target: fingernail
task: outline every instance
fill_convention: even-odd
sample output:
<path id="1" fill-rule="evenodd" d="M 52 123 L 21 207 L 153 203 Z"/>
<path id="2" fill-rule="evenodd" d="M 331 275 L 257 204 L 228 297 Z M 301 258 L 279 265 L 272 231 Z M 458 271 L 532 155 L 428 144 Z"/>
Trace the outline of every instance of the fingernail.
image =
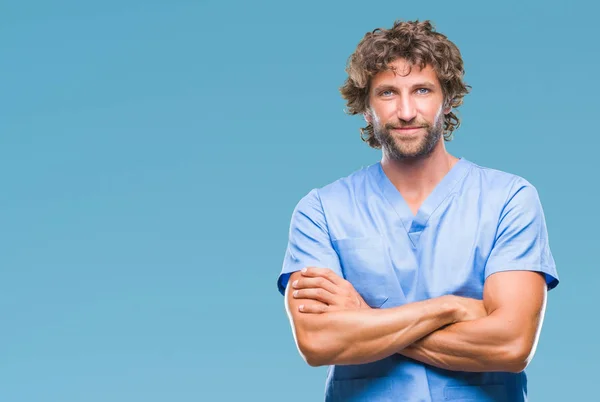
<path id="1" fill-rule="evenodd" d="M 300 305 L 299 308 L 300 311 L 303 311 L 304 309 L 304 305 Z"/>
<path id="2" fill-rule="evenodd" d="M 293 287 L 297 287 L 298 280 L 294 280 L 296 281 L 293 281 L 292 285 Z"/>
<path id="3" fill-rule="evenodd" d="M 298 293 L 297 289 L 296 291 L 293 292 L 293 296 L 296 297 L 297 297 Z"/>
<path id="4" fill-rule="evenodd" d="M 305 273 L 307 270 L 307 268 L 305 267 L 303 268 L 302 268 L 301 272 Z"/>

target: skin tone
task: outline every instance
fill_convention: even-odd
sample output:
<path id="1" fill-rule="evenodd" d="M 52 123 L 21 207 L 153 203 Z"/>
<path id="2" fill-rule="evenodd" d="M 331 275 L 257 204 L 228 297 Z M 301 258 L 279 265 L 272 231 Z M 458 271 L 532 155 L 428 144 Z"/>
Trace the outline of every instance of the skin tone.
<path id="1" fill-rule="evenodd" d="M 443 117 L 452 110 L 443 105 L 444 99 L 441 85 L 433 68 L 427 64 L 422 70 L 417 66 L 411 66 L 402 58 L 390 63 L 391 69 L 381 72 L 372 78 L 369 95 L 369 107 L 364 116 L 366 121 L 373 125 L 375 136 L 382 145 L 382 167 L 386 175 L 395 186 L 409 205 L 415 215 L 425 199 L 459 159 L 447 153 L 443 139 Z"/>
<path id="2" fill-rule="evenodd" d="M 536 272 L 522 271 L 509 271 L 492 274 L 485 282 L 483 301 L 449 296 L 427 300 L 434 303 L 445 297 L 455 297 L 449 303 L 459 303 L 463 316 L 447 325 L 436 325 L 443 321 L 433 321 L 432 325 L 422 328 L 424 332 L 433 327 L 437 328 L 408 344 L 403 343 L 396 349 L 383 349 L 378 355 L 372 355 L 370 350 L 364 350 L 349 362 L 334 359 L 316 360 L 326 364 L 356 364 L 374 361 L 373 356 L 381 358 L 398 353 L 430 365 L 449 370 L 479 372 L 490 371 L 518 372 L 523 371 L 534 356 L 542 324 L 546 301 L 546 285 L 543 276 Z M 288 304 L 298 308 L 295 315 L 306 321 L 311 321 L 311 316 L 327 317 L 345 311 L 350 313 L 364 312 L 363 317 L 393 309 L 371 309 L 350 283 L 326 268 L 309 267 L 303 272 L 295 272 L 291 278 L 291 297 L 295 302 Z M 421 323 L 427 310 L 417 303 L 410 303 L 396 309 L 398 314 L 388 318 L 399 322 L 398 331 L 406 331 L 405 325 Z M 335 344 L 336 338 L 335 329 L 329 331 L 323 329 L 330 323 L 326 318 L 322 328 L 324 338 Z M 359 334 L 366 329 L 357 317 L 357 321 L 348 321 L 348 331 L 356 330 Z M 339 343 L 342 355 L 344 348 L 354 349 L 354 343 Z M 377 331 L 377 322 L 372 330 Z M 348 314 L 353 318 L 359 315 Z M 413 338 L 406 337 L 405 342 Z"/>
<path id="3" fill-rule="evenodd" d="M 481 302 L 477 300 L 448 295 L 425 301 L 387 309 L 371 309 L 362 299 L 350 283 L 337 276 L 329 269 L 308 268 L 305 272 L 298 271 L 291 275 L 290 282 L 299 286 L 297 294 L 290 285 L 286 289 L 286 308 L 292 327 L 295 340 L 301 354 L 310 366 L 317 366 L 335 364 L 358 364 L 376 361 L 402 350 L 434 331 L 450 324 L 472 320 L 485 315 Z M 304 281 L 312 275 L 311 281 Z"/>
<path id="4" fill-rule="evenodd" d="M 450 295 L 388 309 L 371 309 L 350 283 L 326 268 L 309 267 L 292 274 L 286 292 L 286 307 L 299 351 L 310 365 L 357 364 L 372 362 L 397 353 L 440 368 L 463 371 L 502 371 L 519 372 L 525 368 L 534 354 L 542 324 L 546 301 L 546 282 L 541 274 L 524 271 L 509 271 L 492 274 L 485 282 L 483 301 Z M 372 78 L 369 105 L 364 118 L 373 125 L 375 134 L 382 145 L 382 168 L 416 215 L 421 204 L 458 160 L 445 150 L 441 129 L 442 115 L 451 112 L 443 106 L 443 93 L 435 72 L 429 65 L 422 69 L 416 66 L 411 69 L 403 59 L 391 63 L 393 70 L 384 71 Z"/>

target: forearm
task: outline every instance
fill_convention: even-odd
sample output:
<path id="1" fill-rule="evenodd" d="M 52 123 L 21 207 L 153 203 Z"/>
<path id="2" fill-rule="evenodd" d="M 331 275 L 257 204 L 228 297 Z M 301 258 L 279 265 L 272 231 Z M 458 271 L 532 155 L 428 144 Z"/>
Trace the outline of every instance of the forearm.
<path id="1" fill-rule="evenodd" d="M 531 347 L 527 348 L 527 343 L 533 343 L 519 337 L 519 331 L 511 329 L 510 323 L 500 315 L 496 315 L 492 315 L 477 320 L 457 323 L 435 332 L 425 337 L 399 352 L 403 355 L 440 368 L 456 371 L 482 372 L 499 371 L 517 372 L 522 371 L 525 367 Z"/>
<path id="2" fill-rule="evenodd" d="M 456 308 L 449 298 L 438 298 L 387 309 L 364 309 L 337 311 L 316 315 L 307 315 L 302 318 L 304 322 L 297 326 L 297 334 L 299 345 L 310 365 L 359 364 L 375 361 L 391 355 L 438 329 L 455 321 Z"/>

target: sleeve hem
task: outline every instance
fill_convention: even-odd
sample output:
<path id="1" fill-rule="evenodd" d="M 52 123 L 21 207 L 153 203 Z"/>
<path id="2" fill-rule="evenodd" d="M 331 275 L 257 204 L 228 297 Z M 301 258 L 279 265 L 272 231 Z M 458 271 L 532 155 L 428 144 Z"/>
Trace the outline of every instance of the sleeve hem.
<path id="1" fill-rule="evenodd" d="M 306 266 L 311 266 L 311 264 L 306 265 L 295 264 L 286 267 L 280 274 L 277 281 L 278 291 L 283 295 L 285 295 L 285 290 L 287 286 L 290 277 L 292 273 L 299 271 Z"/>
<path id="2" fill-rule="evenodd" d="M 538 272 L 543 274 L 549 291 L 550 290 L 556 287 L 559 283 L 559 279 L 556 273 L 556 270 L 549 266 L 539 266 L 527 265 L 515 266 L 514 264 L 508 265 L 507 263 L 508 268 L 502 268 L 486 267 L 485 272 L 485 280 L 491 275 L 495 273 L 501 272 L 516 271 L 527 271 Z"/>

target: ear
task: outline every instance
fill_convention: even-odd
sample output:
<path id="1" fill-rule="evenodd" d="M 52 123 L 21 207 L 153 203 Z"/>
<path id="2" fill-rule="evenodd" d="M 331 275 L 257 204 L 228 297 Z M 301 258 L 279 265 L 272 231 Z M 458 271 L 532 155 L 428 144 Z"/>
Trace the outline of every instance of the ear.
<path id="1" fill-rule="evenodd" d="M 443 114 L 446 115 L 451 112 L 452 108 L 451 103 L 450 101 L 446 101 L 443 110 Z"/>

